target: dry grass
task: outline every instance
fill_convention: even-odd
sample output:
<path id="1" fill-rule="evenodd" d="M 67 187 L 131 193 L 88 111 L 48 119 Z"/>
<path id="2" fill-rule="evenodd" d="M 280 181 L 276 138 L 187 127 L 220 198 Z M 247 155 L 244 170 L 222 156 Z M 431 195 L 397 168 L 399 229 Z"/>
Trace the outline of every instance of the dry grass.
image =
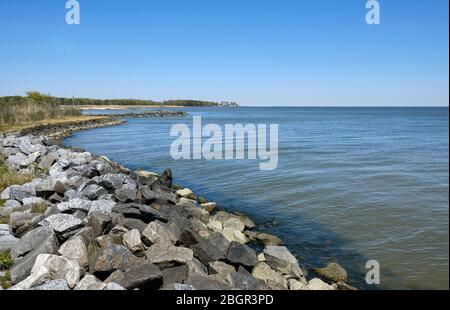
<path id="1" fill-rule="evenodd" d="M 47 204 L 43 203 L 39 203 L 41 204 L 34 205 L 31 209 L 31 213 L 38 214 L 42 214 L 46 212 L 48 208 Z"/>
<path id="2" fill-rule="evenodd" d="M 35 176 L 31 174 L 23 174 L 16 171 L 10 170 L 5 166 L 3 156 L 0 156 L 0 192 L 1 192 L 6 188 L 12 185 L 21 185 L 30 182 Z"/>
<path id="3" fill-rule="evenodd" d="M 0 124 L 5 125 L 12 125 L 43 120 L 46 119 L 55 119 L 70 116 L 77 116 L 81 115 L 81 110 L 71 107 L 62 107 L 56 103 L 40 102 L 36 102 L 32 100 L 26 100 L 22 102 L 14 104 L 4 104 L 0 105 Z"/>
<path id="4" fill-rule="evenodd" d="M 0 277 L 0 286 L 4 287 L 3 288 L 3 289 L 7 289 L 11 287 L 12 285 L 11 281 L 10 272 L 8 271 L 6 271 L 4 277 Z"/>
<path id="5" fill-rule="evenodd" d="M 71 123 L 75 124 L 79 122 L 95 120 L 108 118 L 104 116 L 96 116 L 82 115 L 78 116 L 65 117 L 58 119 L 46 119 L 38 121 L 28 122 L 18 124 L 10 125 L 0 125 L 0 132 L 9 133 L 31 128 L 36 127 L 42 125 L 53 125 L 66 124 L 70 125 Z"/>

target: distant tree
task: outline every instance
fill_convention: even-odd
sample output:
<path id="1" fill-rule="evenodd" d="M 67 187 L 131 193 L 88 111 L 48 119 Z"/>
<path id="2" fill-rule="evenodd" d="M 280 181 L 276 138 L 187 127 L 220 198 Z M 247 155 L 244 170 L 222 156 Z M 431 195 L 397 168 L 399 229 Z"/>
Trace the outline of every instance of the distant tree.
<path id="1" fill-rule="evenodd" d="M 27 93 L 26 91 L 27 98 L 31 100 L 39 103 L 48 102 L 52 101 L 52 96 L 49 94 L 45 94 L 35 91 L 28 91 Z"/>

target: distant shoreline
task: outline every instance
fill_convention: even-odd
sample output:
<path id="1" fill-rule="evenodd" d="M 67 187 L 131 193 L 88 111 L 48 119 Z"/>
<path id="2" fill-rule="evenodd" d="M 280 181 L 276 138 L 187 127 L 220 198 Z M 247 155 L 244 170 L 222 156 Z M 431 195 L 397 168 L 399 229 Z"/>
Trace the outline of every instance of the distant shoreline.
<path id="1" fill-rule="evenodd" d="M 82 110 L 89 110 L 93 109 L 98 110 L 118 110 L 129 109 L 148 108 L 156 108 L 160 109 L 165 108 L 185 108 L 184 106 L 166 105 L 168 106 L 148 105 L 84 105 L 80 106 L 75 106 L 78 108 Z"/>

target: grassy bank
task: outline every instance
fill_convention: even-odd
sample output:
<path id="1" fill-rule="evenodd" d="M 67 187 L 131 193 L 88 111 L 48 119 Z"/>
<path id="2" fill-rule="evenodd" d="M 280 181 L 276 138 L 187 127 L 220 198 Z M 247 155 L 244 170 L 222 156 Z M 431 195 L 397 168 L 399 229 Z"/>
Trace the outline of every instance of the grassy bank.
<path id="1" fill-rule="evenodd" d="M 12 185 L 21 185 L 31 181 L 34 176 L 35 175 L 29 174 L 24 174 L 11 170 L 8 169 L 5 164 L 3 156 L 0 156 L 0 192 L 1 192 L 6 188 Z M 4 206 L 2 201 L 0 201 L 0 202 L 0 207 Z"/>
<path id="2" fill-rule="evenodd" d="M 81 110 L 74 107 L 66 107 L 62 106 L 56 101 L 54 97 L 36 92 L 28 92 L 26 97 L 14 97 L 10 100 L 0 100 L 0 126 L 12 126 L 36 122 L 46 120 L 60 119 L 64 118 L 81 116 Z"/>
<path id="3" fill-rule="evenodd" d="M 43 125 L 59 125 L 66 124 L 68 125 L 86 121 L 90 121 L 104 119 L 107 117 L 101 116 L 78 115 L 80 116 L 67 116 L 55 119 L 45 119 L 37 121 L 32 121 L 11 125 L 4 125 L 0 124 L 0 133 L 6 133 L 17 132 L 22 130 L 31 128 Z"/>

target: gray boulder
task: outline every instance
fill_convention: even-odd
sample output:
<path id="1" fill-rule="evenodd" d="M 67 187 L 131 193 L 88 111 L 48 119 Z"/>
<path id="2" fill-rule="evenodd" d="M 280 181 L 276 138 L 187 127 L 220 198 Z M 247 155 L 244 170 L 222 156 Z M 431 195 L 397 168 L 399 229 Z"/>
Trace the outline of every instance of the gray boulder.
<path id="1" fill-rule="evenodd" d="M 42 157 L 40 161 L 38 166 L 40 169 L 49 170 L 53 164 L 56 160 L 55 156 L 54 155 L 50 153 Z"/>
<path id="2" fill-rule="evenodd" d="M 142 261 L 133 266 L 124 272 L 116 272 L 109 277 L 105 282 L 113 282 L 118 284 L 124 288 L 130 290 L 136 289 L 143 290 L 152 290 L 159 289 L 163 284 L 163 276 L 161 272 L 157 266 L 148 261 Z"/>
<path id="3" fill-rule="evenodd" d="M 234 242 L 233 242 L 230 247 L 227 254 L 227 260 L 233 264 L 237 264 L 245 266 L 250 267 L 256 266 L 258 263 L 257 257 L 255 251 L 246 245 L 241 244 Z"/>
<path id="4" fill-rule="evenodd" d="M 97 212 L 110 213 L 117 204 L 116 202 L 110 200 L 100 199 L 101 200 L 92 201 L 91 207 L 89 211 L 89 213 Z"/>
<path id="5" fill-rule="evenodd" d="M 8 200 L 12 199 L 18 201 L 18 202 L 22 202 L 24 198 L 27 198 L 36 196 L 36 193 L 34 189 L 30 186 L 22 185 L 24 186 L 14 185 L 7 188 L 3 191 L 1 195 L 1 199 Z"/>
<path id="6" fill-rule="evenodd" d="M 44 226 L 50 226 L 57 234 L 61 239 L 66 239 L 70 236 L 74 234 L 78 229 L 83 226 L 83 221 L 76 217 L 72 215 L 68 214 L 55 214 L 46 218 L 38 224 Z"/>
<path id="7" fill-rule="evenodd" d="M 91 211 L 91 207 L 93 202 L 89 200 L 79 199 L 80 198 L 75 198 L 71 200 L 66 202 L 62 202 L 57 205 L 57 208 L 62 212 L 67 212 L 69 211 L 74 212 L 77 210 L 81 210 L 87 212 Z"/>
<path id="8" fill-rule="evenodd" d="M 123 187 L 121 188 L 116 190 L 115 192 L 115 196 L 118 201 L 124 203 L 131 202 L 135 201 L 138 197 L 137 196 L 137 191 L 133 189 L 127 187 Z"/>
<path id="9" fill-rule="evenodd" d="M 160 212 L 150 207 L 145 205 L 135 204 L 129 203 L 131 204 L 117 204 L 111 211 L 122 214 L 128 218 L 132 218 L 139 219 L 146 223 L 149 223 L 156 220 L 159 220 L 163 222 L 167 222 L 168 220 L 166 216 Z"/>
<path id="10" fill-rule="evenodd" d="M 13 230 L 16 230 L 25 225 L 34 219 L 37 215 L 29 212 L 21 212 L 15 211 L 17 212 L 13 212 L 10 216 L 10 224 Z"/>
<path id="11" fill-rule="evenodd" d="M 190 285 L 197 290 L 209 290 L 207 291 L 216 290 L 220 291 L 225 290 L 231 290 L 232 286 L 229 284 L 219 281 L 213 279 L 207 276 L 202 275 L 193 273 L 189 275 L 188 279 L 186 282 L 186 284 Z"/>
<path id="12" fill-rule="evenodd" d="M 70 239 L 63 244 L 57 252 L 68 259 L 77 261 L 81 267 L 88 267 L 88 252 L 87 247 L 84 240 L 82 236 L 75 236 Z"/>
<path id="13" fill-rule="evenodd" d="M 89 185 L 82 190 L 82 194 L 86 197 L 91 200 L 96 200 L 99 196 L 104 195 L 108 193 L 106 189 L 96 184 L 93 184 Z"/>
<path id="14" fill-rule="evenodd" d="M 40 254 L 37 258 L 30 275 L 25 279 L 11 288 L 14 290 L 26 290 L 41 285 L 50 280 L 64 279 L 70 288 L 73 288 L 78 283 L 81 273 L 81 269 L 77 262 L 69 260 L 63 257 L 49 254 Z"/>
<path id="15" fill-rule="evenodd" d="M 329 280 L 336 283 L 340 282 L 344 283 L 348 281 L 348 275 L 345 269 L 337 263 L 331 263 L 326 266 L 327 267 L 321 268 L 316 268 L 315 271 L 320 275 L 328 280 Z"/>
<path id="16" fill-rule="evenodd" d="M 162 243 L 167 244 L 171 243 L 174 244 L 177 242 L 177 238 L 175 234 L 167 227 L 165 223 L 158 221 L 153 221 L 148 225 L 142 233 L 143 236 L 149 243 L 154 244 L 162 242 Z"/>
<path id="17" fill-rule="evenodd" d="M 126 176 L 122 174 L 109 173 L 100 176 L 94 177 L 93 180 L 99 185 L 111 192 L 113 192 L 118 189 L 121 188 L 126 179 Z"/>
<path id="18" fill-rule="evenodd" d="M 109 290 L 114 291 L 126 290 L 126 289 L 117 283 L 113 282 L 110 282 L 109 284 L 108 282 L 104 290 L 111 291 Z"/>
<path id="19" fill-rule="evenodd" d="M 41 285 L 34 288 L 32 289 L 35 290 L 42 290 L 57 291 L 70 290 L 66 280 L 62 279 L 56 279 L 58 280 L 53 280 L 49 281 L 44 284 Z"/>
<path id="20" fill-rule="evenodd" d="M 241 267 L 240 267 L 237 272 L 231 272 L 228 277 L 228 280 L 234 288 L 237 288 L 241 290 L 256 290 L 258 289 L 260 284 L 259 284 L 257 279 L 250 273 L 245 269 Z"/>
<path id="21" fill-rule="evenodd" d="M 266 262 L 269 266 L 278 271 L 285 274 L 302 281 L 306 281 L 303 273 L 300 268 L 297 260 L 289 251 L 286 247 L 282 246 L 267 246 L 263 251 Z"/>
<path id="22" fill-rule="evenodd" d="M 4 252 L 8 251 L 19 242 L 19 239 L 15 238 L 15 237 L 8 233 L 9 234 L 4 233 L 0 227 L 0 252 Z"/>
<path id="23" fill-rule="evenodd" d="M 11 255 L 16 264 L 10 269 L 12 283 L 17 283 L 23 280 L 29 275 L 38 255 L 41 254 L 55 254 L 59 247 L 59 244 L 53 229 L 49 227 L 39 227 L 25 234 L 11 249 Z"/>
<path id="24" fill-rule="evenodd" d="M 105 289 L 107 285 L 96 278 L 95 276 L 87 274 L 84 277 L 76 286 L 73 290 L 81 290 L 90 291 L 99 290 L 103 290 Z"/>
<path id="25" fill-rule="evenodd" d="M 157 243 L 149 248 L 145 253 L 146 257 L 151 263 L 166 267 L 171 266 L 178 264 L 184 264 L 193 259 L 193 251 L 190 249 L 182 247 L 176 247 L 171 244 Z"/>
<path id="26" fill-rule="evenodd" d="M 101 212 L 93 212 L 87 217 L 87 221 L 86 226 L 92 228 L 92 233 L 94 237 L 96 237 L 100 236 L 109 231 L 112 227 L 112 220 L 110 216 Z"/>
<path id="27" fill-rule="evenodd" d="M 106 245 L 96 251 L 97 255 L 91 260 L 91 266 L 90 270 L 94 271 L 94 275 L 98 276 L 100 279 L 104 279 L 113 272 L 117 270 L 125 271 L 134 265 L 141 260 L 132 254 L 125 246 L 109 243 L 106 244 Z M 112 281 L 115 282 L 122 284 L 116 281 Z"/>
<path id="28" fill-rule="evenodd" d="M 226 258 L 227 253 L 225 252 L 207 239 L 204 239 L 200 240 L 197 244 L 190 246 L 193 251 L 196 258 L 200 260 L 203 264 L 207 264 L 210 262 L 221 260 Z"/>
<path id="29" fill-rule="evenodd" d="M 33 158 L 29 158 L 31 157 L 25 155 L 22 153 L 17 153 L 17 154 L 10 156 L 6 161 L 6 165 L 10 167 L 14 167 L 14 166 L 22 168 L 26 168 L 27 167 L 33 163 Z"/>

